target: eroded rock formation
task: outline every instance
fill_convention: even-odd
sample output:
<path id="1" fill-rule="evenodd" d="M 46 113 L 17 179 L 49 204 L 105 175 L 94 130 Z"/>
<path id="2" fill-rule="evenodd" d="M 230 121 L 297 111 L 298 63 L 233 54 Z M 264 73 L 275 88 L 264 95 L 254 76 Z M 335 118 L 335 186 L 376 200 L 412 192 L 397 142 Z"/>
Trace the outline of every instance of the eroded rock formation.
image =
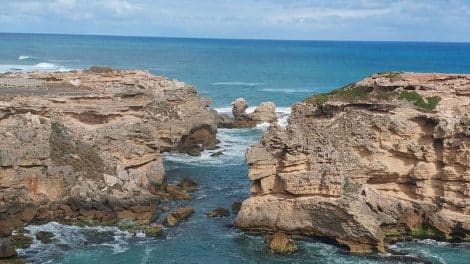
<path id="1" fill-rule="evenodd" d="M 247 101 L 243 98 L 238 98 L 232 102 L 232 113 L 233 117 L 229 116 L 226 114 L 219 114 L 218 121 L 218 127 L 223 128 L 249 128 L 254 127 L 258 124 L 266 122 L 267 123 L 273 123 L 277 122 L 278 118 L 277 117 L 275 104 L 271 102 L 264 102 L 255 108 L 252 113 L 247 113 L 248 105 Z"/>
<path id="2" fill-rule="evenodd" d="M 245 230 L 268 232 L 282 231 L 287 233 L 328 238 L 348 247 L 353 252 L 384 251 L 384 238 L 392 236 L 406 236 L 424 232 L 431 233 L 443 239 L 469 239 L 470 228 L 470 75 L 423 74 L 405 73 L 387 73 L 374 75 L 359 82 L 326 94 L 317 95 L 293 106 L 288 127 L 271 126 L 260 143 L 251 147 L 247 153 L 252 197 L 244 202 L 236 220 L 236 225 Z"/>
<path id="3" fill-rule="evenodd" d="M 194 87 L 177 81 L 155 76 L 143 71 L 114 70 L 105 68 L 93 68 L 89 70 L 60 73 L 11 73 L 0 76 L 9 86 L 0 87 L 0 236 L 8 236 L 14 228 L 33 221 L 47 220 L 95 220 L 104 223 L 114 223 L 119 220 L 125 220 L 149 223 L 156 217 L 159 199 L 190 197 L 185 191 L 174 185 L 168 192 L 160 153 L 166 151 L 196 152 L 215 146 L 217 113 L 208 107 L 209 100 L 199 97 Z M 20 83 L 24 80 L 33 80 L 36 85 L 30 87 L 10 85 L 16 81 Z"/>

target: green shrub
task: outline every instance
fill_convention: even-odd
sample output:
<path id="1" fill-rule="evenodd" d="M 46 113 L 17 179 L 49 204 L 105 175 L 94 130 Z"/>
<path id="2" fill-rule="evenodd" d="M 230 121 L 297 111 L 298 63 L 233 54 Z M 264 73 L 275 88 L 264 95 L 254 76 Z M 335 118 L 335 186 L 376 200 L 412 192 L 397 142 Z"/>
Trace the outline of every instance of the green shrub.
<path id="1" fill-rule="evenodd" d="M 335 94 L 335 97 L 342 100 L 349 101 L 354 101 L 360 99 L 367 99 L 370 94 L 373 90 L 373 88 L 372 87 L 362 86 L 356 86 L 352 87 L 346 87 L 348 88 L 338 90 Z"/>
<path id="2" fill-rule="evenodd" d="M 328 100 L 328 96 L 325 94 L 318 94 L 313 96 L 308 99 L 310 103 L 316 104 L 317 105 L 321 105 L 325 104 Z"/>
<path id="3" fill-rule="evenodd" d="M 385 77 L 391 79 L 397 77 L 402 73 L 399 72 L 381 72 L 377 73 L 377 74 L 383 77 Z"/>
<path id="4" fill-rule="evenodd" d="M 415 106 L 416 106 L 423 109 L 430 110 L 434 110 L 440 101 L 442 99 L 438 96 L 427 97 L 425 100 L 421 95 L 413 91 L 411 92 L 406 91 L 402 91 L 400 94 L 400 99 L 403 99 L 410 102 L 413 102 Z"/>
<path id="5" fill-rule="evenodd" d="M 345 178 L 343 185 L 343 193 L 346 195 L 357 194 L 360 192 L 361 188 L 361 184 L 350 180 L 349 178 Z"/>
<path id="6" fill-rule="evenodd" d="M 389 229 L 391 230 L 386 230 L 384 233 L 385 237 L 401 237 L 402 235 L 398 230 L 394 229 Z"/>
<path id="7" fill-rule="evenodd" d="M 422 239 L 428 239 L 445 240 L 445 235 L 444 237 L 443 233 L 436 229 L 435 228 L 424 225 L 420 227 L 415 229 L 412 229 L 411 231 L 411 235 L 413 238 Z"/>

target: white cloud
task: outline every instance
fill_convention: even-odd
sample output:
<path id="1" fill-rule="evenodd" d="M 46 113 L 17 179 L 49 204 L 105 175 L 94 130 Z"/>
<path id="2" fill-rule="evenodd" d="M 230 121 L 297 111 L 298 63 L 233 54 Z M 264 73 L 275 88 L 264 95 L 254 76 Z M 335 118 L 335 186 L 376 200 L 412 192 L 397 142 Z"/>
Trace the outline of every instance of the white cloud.
<path id="1" fill-rule="evenodd" d="M 3 23 L 0 27 L 6 27 L 13 32 L 17 27 L 23 31 L 48 31 L 51 24 L 57 25 L 54 29 L 65 33 L 69 32 L 92 33 L 193 36 L 212 37 L 238 37 L 247 38 L 256 37 L 279 38 L 310 38 L 387 39 L 403 40 L 413 38 L 417 40 L 452 39 L 470 40 L 470 36 L 461 32 L 470 32 L 470 2 L 466 0 L 338 0 L 178 0 L 55 0 L 48 1 L 32 0 L 1 0 L 0 19 Z"/>
<path id="2" fill-rule="evenodd" d="M 142 9 L 136 4 L 132 4 L 125 0 L 104 0 L 103 2 L 102 0 L 102 5 L 106 8 L 112 11 L 115 15 L 120 16 L 129 16 L 136 13 L 136 11 L 138 11 Z"/>

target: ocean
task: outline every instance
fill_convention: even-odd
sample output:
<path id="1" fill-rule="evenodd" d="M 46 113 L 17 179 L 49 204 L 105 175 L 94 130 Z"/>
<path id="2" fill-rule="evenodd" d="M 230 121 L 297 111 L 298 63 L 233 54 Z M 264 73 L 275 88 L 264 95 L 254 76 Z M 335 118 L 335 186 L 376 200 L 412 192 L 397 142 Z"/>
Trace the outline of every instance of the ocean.
<path id="1" fill-rule="evenodd" d="M 222 112 L 230 112 L 230 102 L 239 97 L 245 97 L 252 107 L 266 100 L 277 104 L 281 125 L 285 125 L 290 105 L 314 93 L 327 91 L 358 80 L 376 72 L 405 71 L 459 73 L 470 73 L 470 43 L 361 42 L 335 41 L 290 41 L 191 39 L 136 37 L 23 34 L 0 34 L 0 72 L 15 70 L 62 70 L 83 69 L 95 65 L 129 69 L 145 69 L 156 75 L 164 75 L 196 86 L 200 94 L 213 100 L 212 106 Z M 428 240 L 396 244 L 392 256 L 363 256 L 351 255 L 332 245 L 313 240 L 299 241 L 300 252 L 289 256 L 275 256 L 265 249 L 263 238 L 246 234 L 230 226 L 236 216 L 220 219 L 208 219 L 204 213 L 217 207 L 230 208 L 233 202 L 241 201 L 249 196 L 249 182 L 244 154 L 247 147 L 260 139 L 266 127 L 260 126 L 253 129 L 220 129 L 218 135 L 224 155 L 212 158 L 210 150 L 199 157 L 192 157 L 182 154 L 165 154 L 165 165 L 170 183 L 189 176 L 199 184 L 193 200 L 180 204 L 193 206 L 197 211 L 189 220 L 174 228 L 165 229 L 165 238 L 151 239 L 142 236 L 135 237 L 111 227 L 95 227 L 85 228 L 66 226 L 55 223 L 27 227 L 32 233 L 42 230 L 53 231 L 57 236 L 52 244 L 42 244 L 36 240 L 32 247 L 20 251 L 20 255 L 32 262 L 41 263 L 297 263 L 470 263 L 470 244 L 450 244 Z M 403 256 L 416 257 L 416 261 L 409 260 Z"/>

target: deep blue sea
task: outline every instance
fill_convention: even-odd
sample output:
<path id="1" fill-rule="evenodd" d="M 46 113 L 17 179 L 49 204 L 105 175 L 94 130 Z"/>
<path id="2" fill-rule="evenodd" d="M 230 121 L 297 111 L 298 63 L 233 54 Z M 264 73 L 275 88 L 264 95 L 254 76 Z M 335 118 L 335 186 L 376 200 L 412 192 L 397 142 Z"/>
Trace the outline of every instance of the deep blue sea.
<path id="1" fill-rule="evenodd" d="M 470 73 L 470 43 L 359 42 L 317 41 L 222 40 L 133 37 L 14 34 L 0 34 L 0 72 L 14 70 L 59 70 L 82 69 L 95 65 L 148 70 L 154 74 L 167 76 L 195 85 L 201 95 L 213 98 L 213 106 L 221 111 L 229 110 L 231 101 L 238 97 L 245 97 L 252 106 L 264 101 L 273 101 L 279 108 L 279 113 L 284 119 L 290 105 L 313 93 L 327 91 L 365 77 L 375 72 L 392 71 L 404 71 Z M 206 212 L 217 207 L 229 208 L 234 201 L 241 201 L 249 196 L 249 184 L 244 154 L 246 147 L 260 139 L 265 128 L 259 127 L 254 129 L 220 130 L 218 135 L 224 155 L 220 157 L 211 157 L 207 151 L 200 158 L 179 154 L 165 155 L 165 164 L 169 181 L 173 182 L 188 176 L 200 184 L 192 200 L 181 204 L 194 206 L 196 213 L 188 221 L 176 227 L 165 230 L 165 238 L 154 240 L 142 236 L 136 237 L 109 227 L 79 228 L 50 223 L 46 225 L 28 227 L 32 233 L 42 230 L 51 230 L 57 235 L 53 243 L 48 245 L 35 242 L 32 247 L 19 253 L 30 261 L 38 263 L 267 263 L 397 263 L 397 259 L 389 259 L 377 256 L 352 256 L 333 246 L 317 241 L 300 241 L 300 253 L 282 257 L 273 255 L 265 249 L 262 237 L 248 235 L 230 226 L 235 216 L 223 219 L 207 219 Z M 416 263 L 470 263 L 470 245 L 440 243 L 430 240 L 411 243 L 402 243 L 395 246 L 395 251 L 421 259 Z"/>

